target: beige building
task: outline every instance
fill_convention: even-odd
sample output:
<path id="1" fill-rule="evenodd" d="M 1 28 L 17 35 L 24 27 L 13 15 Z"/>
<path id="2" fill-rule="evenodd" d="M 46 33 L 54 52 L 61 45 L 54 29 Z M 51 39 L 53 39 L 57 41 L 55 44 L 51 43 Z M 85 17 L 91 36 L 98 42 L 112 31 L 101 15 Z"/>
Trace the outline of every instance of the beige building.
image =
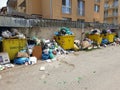
<path id="1" fill-rule="evenodd" d="M 76 21 L 94 22 L 99 22 L 103 23 L 104 19 L 104 0 L 17 0 L 16 9 L 17 11 L 26 13 L 27 14 L 35 15 L 39 15 L 43 17 L 44 18 L 56 19 L 60 19 Z"/>
<path id="2" fill-rule="evenodd" d="M 119 5 L 120 1 L 120 0 L 105 0 L 104 9 L 104 21 L 105 23 L 116 24 L 120 24 L 120 5 L 119 7 L 120 3 Z"/>

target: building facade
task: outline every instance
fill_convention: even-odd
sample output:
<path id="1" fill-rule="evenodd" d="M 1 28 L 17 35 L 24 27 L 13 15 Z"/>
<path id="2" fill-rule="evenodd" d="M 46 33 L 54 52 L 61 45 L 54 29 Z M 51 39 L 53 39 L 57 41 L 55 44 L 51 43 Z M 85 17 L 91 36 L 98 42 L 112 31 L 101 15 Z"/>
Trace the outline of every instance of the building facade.
<path id="1" fill-rule="evenodd" d="M 120 7 L 119 3 L 120 5 L 120 0 L 105 0 L 104 9 L 104 21 L 105 23 L 116 24 L 120 24 Z"/>
<path id="2" fill-rule="evenodd" d="M 104 19 L 104 0 L 17 0 L 17 8 L 16 10 L 20 12 L 25 12 L 23 13 L 34 15 L 39 15 L 43 17 L 43 18 L 56 19 L 68 20 L 86 22 L 98 22 L 103 23 Z"/>
<path id="3" fill-rule="evenodd" d="M 17 6 L 17 0 L 8 0 L 7 3 L 7 13 L 10 14 L 16 10 Z"/>

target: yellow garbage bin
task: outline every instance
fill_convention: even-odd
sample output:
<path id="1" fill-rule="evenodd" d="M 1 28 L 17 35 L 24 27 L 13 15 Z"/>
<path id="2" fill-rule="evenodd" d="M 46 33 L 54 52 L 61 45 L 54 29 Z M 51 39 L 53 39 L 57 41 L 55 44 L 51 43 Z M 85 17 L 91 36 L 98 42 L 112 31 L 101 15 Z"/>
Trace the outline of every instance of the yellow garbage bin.
<path id="1" fill-rule="evenodd" d="M 25 39 L 4 39 L 2 42 L 2 48 L 3 52 L 8 52 L 8 54 L 10 58 L 10 60 L 13 60 L 18 52 L 23 49 L 27 47 L 26 46 L 27 40 Z"/>
<path id="2" fill-rule="evenodd" d="M 64 36 L 54 36 L 55 41 L 64 49 L 66 50 L 67 49 L 73 49 L 74 47 L 74 40 L 75 36 L 73 35 L 66 35 Z"/>
<path id="3" fill-rule="evenodd" d="M 105 34 L 107 35 L 102 34 L 102 36 L 103 38 L 108 40 L 110 44 L 111 43 L 115 41 L 114 40 L 115 34 L 113 33 L 111 34 Z"/>
<path id="4" fill-rule="evenodd" d="M 99 45 L 101 44 L 102 40 L 102 36 L 99 34 L 92 34 L 88 35 L 88 38 L 94 41 L 95 42 Z"/>

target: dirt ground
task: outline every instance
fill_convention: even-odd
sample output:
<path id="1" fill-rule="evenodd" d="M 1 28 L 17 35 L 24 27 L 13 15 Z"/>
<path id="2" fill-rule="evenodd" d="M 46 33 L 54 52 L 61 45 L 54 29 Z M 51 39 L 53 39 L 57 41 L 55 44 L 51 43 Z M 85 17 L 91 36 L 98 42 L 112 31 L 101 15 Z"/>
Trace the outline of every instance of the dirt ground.
<path id="1" fill-rule="evenodd" d="M 64 55 L 57 57 L 57 61 L 51 62 L 51 63 L 39 61 L 36 65 L 31 65 L 27 66 L 23 65 L 21 66 L 17 66 L 13 68 L 2 71 L 0 71 L 0 90 L 120 90 L 120 46 L 108 46 L 110 47 L 95 50 L 86 52 L 87 51 L 82 51 L 73 53 L 68 55 Z M 44 71 L 40 71 L 40 67 L 45 67 L 45 69 Z"/>

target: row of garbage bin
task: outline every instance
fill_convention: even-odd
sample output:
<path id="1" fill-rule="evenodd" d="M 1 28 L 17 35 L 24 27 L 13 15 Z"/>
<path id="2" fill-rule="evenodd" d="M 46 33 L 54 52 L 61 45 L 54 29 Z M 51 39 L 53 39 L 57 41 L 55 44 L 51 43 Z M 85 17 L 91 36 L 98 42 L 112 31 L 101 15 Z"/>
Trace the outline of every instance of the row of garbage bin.
<path id="1" fill-rule="evenodd" d="M 36 54 L 40 54 L 37 56 L 41 56 L 42 57 L 36 59 L 48 59 L 48 57 L 53 58 L 55 53 L 56 56 L 56 51 L 64 52 L 64 50 L 72 49 L 74 46 L 74 41 L 75 37 L 71 31 L 70 32 L 69 28 L 63 27 L 57 32 L 56 31 L 57 35 L 56 33 L 54 37 L 53 38 L 55 39 L 51 40 L 39 39 L 36 37 L 32 37 L 32 40 L 36 42 L 35 44 L 33 41 L 33 44 L 29 44 L 29 39 L 25 38 L 8 37 L 8 34 L 6 34 L 6 37 L 4 34 L 0 42 L 1 43 L 0 48 L 1 48 L 0 52 L 7 52 L 11 61 L 15 60 L 17 54 L 22 54 L 24 53 L 18 53 L 21 52 L 26 52 L 30 54 L 31 50 L 30 52 L 31 47 L 33 49 L 32 52 L 35 52 L 31 54 L 33 55 L 31 56 L 34 56 L 34 53 Z M 29 51 L 24 51 L 28 49 L 29 49 Z M 34 51 L 33 47 L 36 48 Z M 21 55 L 23 56 L 25 55 Z"/>
<path id="2" fill-rule="evenodd" d="M 88 38 L 94 41 L 98 44 L 100 45 L 101 44 L 103 39 L 107 39 L 109 43 L 110 43 L 114 42 L 114 38 L 116 34 L 114 33 L 110 34 L 105 34 L 107 35 L 101 34 L 91 34 L 87 35 L 87 39 Z"/>

